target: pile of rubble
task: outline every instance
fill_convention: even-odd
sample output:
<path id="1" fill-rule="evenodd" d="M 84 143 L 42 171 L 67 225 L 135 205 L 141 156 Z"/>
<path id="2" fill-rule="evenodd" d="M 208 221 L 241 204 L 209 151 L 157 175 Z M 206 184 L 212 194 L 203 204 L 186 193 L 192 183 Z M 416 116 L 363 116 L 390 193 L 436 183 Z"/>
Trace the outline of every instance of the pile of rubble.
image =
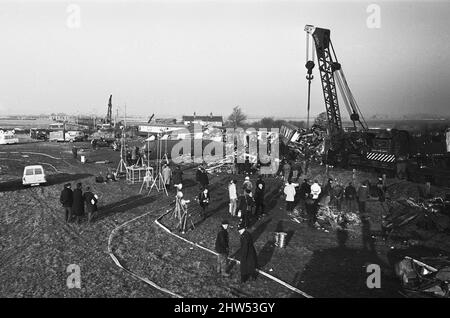
<path id="1" fill-rule="evenodd" d="M 444 198 L 438 197 L 424 200 L 411 198 L 396 200 L 391 208 L 392 213 L 383 222 L 383 226 L 386 232 L 392 233 L 407 230 L 407 227 L 412 227 L 421 229 L 427 231 L 434 231 L 450 233 L 450 199 L 448 195 Z"/>
<path id="2" fill-rule="evenodd" d="M 340 227 L 344 224 L 347 226 L 357 225 L 361 223 L 359 216 L 355 213 L 352 212 L 340 211 L 335 208 L 331 207 L 325 207 L 321 206 L 318 211 L 317 216 L 317 224 L 319 228 L 326 229 L 330 229 L 328 228 L 336 229 Z M 291 220 L 298 223 L 302 223 L 307 221 L 306 212 L 302 211 L 301 209 L 295 208 L 293 212 L 287 213 Z"/>
<path id="3" fill-rule="evenodd" d="M 326 135 L 327 137 L 326 131 L 317 126 L 318 127 L 313 126 L 311 132 L 308 133 L 298 134 L 297 138 L 293 136 L 290 147 L 291 147 L 300 159 L 305 159 L 308 155 L 311 161 L 321 162 L 325 149 Z"/>
<path id="4" fill-rule="evenodd" d="M 323 227 L 330 227 L 334 229 L 338 227 L 338 226 L 342 224 L 351 225 L 357 225 L 361 223 L 359 216 L 355 213 L 352 212 L 340 211 L 332 207 L 326 207 L 320 206 L 317 216 L 318 223 Z"/>

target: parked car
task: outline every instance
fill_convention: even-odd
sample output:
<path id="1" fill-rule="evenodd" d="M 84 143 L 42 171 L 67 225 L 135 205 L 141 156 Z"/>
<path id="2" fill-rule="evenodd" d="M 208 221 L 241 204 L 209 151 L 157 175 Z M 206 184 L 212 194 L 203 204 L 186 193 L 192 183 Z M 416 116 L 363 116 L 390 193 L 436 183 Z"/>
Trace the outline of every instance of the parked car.
<path id="1" fill-rule="evenodd" d="M 70 131 L 66 132 L 66 141 L 73 142 L 84 141 L 86 138 L 85 134 L 81 131 Z"/>
<path id="2" fill-rule="evenodd" d="M 23 177 L 22 181 L 23 185 L 30 185 L 32 186 L 37 185 L 44 184 L 47 182 L 43 166 L 39 165 L 33 165 L 31 166 L 27 166 L 24 168 Z"/>

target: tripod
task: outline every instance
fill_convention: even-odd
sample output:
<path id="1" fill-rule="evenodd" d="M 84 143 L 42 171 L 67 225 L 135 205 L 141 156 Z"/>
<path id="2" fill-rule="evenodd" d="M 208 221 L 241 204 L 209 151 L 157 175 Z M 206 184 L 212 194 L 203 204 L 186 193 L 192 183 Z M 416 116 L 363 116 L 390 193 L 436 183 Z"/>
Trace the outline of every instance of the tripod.
<path id="1" fill-rule="evenodd" d="M 155 177 L 148 193 L 148 195 L 149 195 L 154 187 L 155 187 L 158 192 L 162 190 L 164 190 L 164 191 L 167 197 L 168 196 L 168 192 L 165 183 L 165 181 L 162 175 L 161 162 L 162 164 L 161 149 L 161 145 L 162 141 L 161 139 L 162 133 L 158 134 L 157 147 L 157 164 L 156 177 Z M 167 154 L 164 154 L 164 156 L 167 161 Z"/>
<path id="2" fill-rule="evenodd" d="M 141 194 L 144 187 L 144 185 L 146 185 L 146 189 L 148 190 L 150 186 L 150 183 L 154 181 L 153 172 L 153 168 L 148 166 L 146 169 L 146 174 L 144 178 L 140 189 L 139 194 Z"/>
<path id="3" fill-rule="evenodd" d="M 125 150 L 125 141 L 123 135 L 123 129 L 122 132 L 121 143 L 120 156 L 120 160 L 118 166 L 116 170 L 116 175 L 123 174 L 124 170 L 125 172 L 127 171 L 127 167 L 126 163 L 123 158 L 123 154 Z"/>
<path id="4" fill-rule="evenodd" d="M 184 200 L 180 198 L 177 195 L 176 199 L 175 208 L 174 207 L 173 217 L 178 220 L 178 224 L 177 227 L 182 233 L 183 235 L 186 231 L 186 227 L 188 216 L 188 208 L 186 203 L 187 203 L 191 202 L 188 200 Z M 193 230 L 195 226 L 191 218 L 189 220 Z"/>

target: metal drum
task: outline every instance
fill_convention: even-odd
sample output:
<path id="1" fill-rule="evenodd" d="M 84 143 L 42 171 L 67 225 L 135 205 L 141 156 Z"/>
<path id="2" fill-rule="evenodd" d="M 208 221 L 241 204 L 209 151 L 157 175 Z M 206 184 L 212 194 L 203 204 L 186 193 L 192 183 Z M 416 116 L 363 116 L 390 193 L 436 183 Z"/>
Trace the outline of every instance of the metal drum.
<path id="1" fill-rule="evenodd" d="M 286 244 L 286 239 L 287 233 L 283 232 L 276 232 L 275 235 L 275 245 L 280 248 L 285 248 Z"/>

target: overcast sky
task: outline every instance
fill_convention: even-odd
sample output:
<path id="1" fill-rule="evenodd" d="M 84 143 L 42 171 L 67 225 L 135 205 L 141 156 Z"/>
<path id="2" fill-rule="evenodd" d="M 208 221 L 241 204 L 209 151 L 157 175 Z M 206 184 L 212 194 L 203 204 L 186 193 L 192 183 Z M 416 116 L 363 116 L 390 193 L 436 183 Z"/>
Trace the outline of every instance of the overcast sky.
<path id="1" fill-rule="evenodd" d="M 305 23 L 331 29 L 331 39 L 350 86 L 365 116 L 376 114 L 431 113 L 450 114 L 450 2 L 422 1 L 385 2 L 325 1 L 128 1 L 8 1 L 2 0 L 0 6 L 0 114 L 57 112 L 105 114 L 109 94 L 113 94 L 113 103 L 122 114 L 126 103 L 128 113 L 148 115 L 155 112 L 156 117 L 197 113 L 228 115 L 234 106 L 239 105 L 250 116 L 304 117 L 306 113 Z M 318 72 L 316 67 L 312 93 L 312 114 L 325 110 Z M 368 28 L 368 5 L 373 3 L 380 7 L 380 28 Z M 78 4 L 80 11 L 80 23 L 78 28 L 76 13 L 70 3 Z"/>

